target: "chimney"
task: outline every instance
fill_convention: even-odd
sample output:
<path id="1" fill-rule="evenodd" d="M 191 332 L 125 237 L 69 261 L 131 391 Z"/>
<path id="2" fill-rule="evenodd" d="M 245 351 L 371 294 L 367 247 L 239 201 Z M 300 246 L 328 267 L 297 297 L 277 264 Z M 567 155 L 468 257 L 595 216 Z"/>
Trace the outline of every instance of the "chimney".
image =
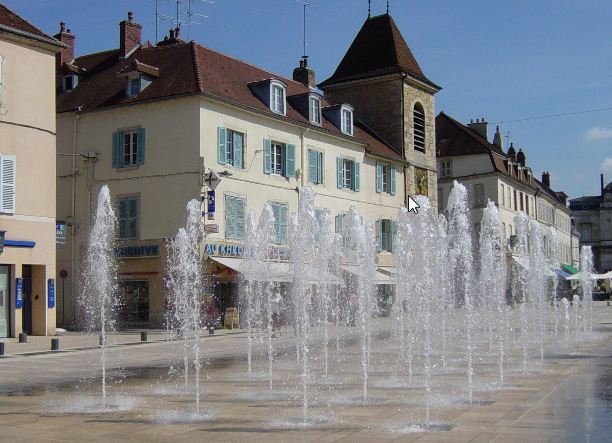
<path id="1" fill-rule="evenodd" d="M 550 187 L 550 173 L 548 172 L 543 172 L 542 177 L 542 183 L 547 186 Z"/>
<path id="2" fill-rule="evenodd" d="M 467 126 L 482 137 L 486 139 L 488 142 L 488 124 L 485 120 L 483 117 L 480 121 L 478 118 L 475 122 L 471 121 Z"/>
<path id="3" fill-rule="evenodd" d="M 62 21 L 60 24 L 60 32 L 53 37 L 66 45 L 66 47 L 62 48 L 60 52 L 56 54 L 56 72 L 66 63 L 70 63 L 74 61 L 75 39 L 76 39 L 75 35 L 71 33 L 70 29 L 66 29 L 66 24 Z"/>
<path id="4" fill-rule="evenodd" d="M 142 25 L 138 24 L 133 21 L 133 14 L 130 10 L 128 13 L 128 20 L 120 21 L 120 57 L 126 58 L 131 53 L 133 49 L 140 45 L 141 41 Z"/>
<path id="5" fill-rule="evenodd" d="M 295 68 L 293 72 L 293 80 L 303 84 L 308 87 L 312 89 L 316 87 L 315 77 L 315 73 L 312 69 L 308 68 L 308 56 L 304 56 L 299 63 L 299 67 Z"/>
<path id="6" fill-rule="evenodd" d="M 503 150 L 503 140 L 501 135 L 499 126 L 497 126 L 493 141 L 493 144 L 498 147 L 502 152 Z"/>
<path id="7" fill-rule="evenodd" d="M 601 195 L 603 198 L 604 190 L 604 173 L 600 174 L 600 185 Z"/>
<path id="8" fill-rule="evenodd" d="M 526 157 L 522 149 L 519 149 L 519 150 L 516 157 L 517 158 L 517 162 L 523 167 L 527 166 L 526 165 Z"/>
<path id="9" fill-rule="evenodd" d="M 516 152 L 512 141 L 511 143 L 507 153 L 512 162 L 516 162 Z"/>

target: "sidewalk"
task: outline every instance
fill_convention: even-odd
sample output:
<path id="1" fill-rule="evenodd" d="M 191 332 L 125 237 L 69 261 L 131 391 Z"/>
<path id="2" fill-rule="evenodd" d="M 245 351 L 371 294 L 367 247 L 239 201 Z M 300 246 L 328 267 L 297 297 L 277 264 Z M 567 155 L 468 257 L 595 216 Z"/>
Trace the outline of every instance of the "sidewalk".
<path id="1" fill-rule="evenodd" d="M 5 342 L 5 355 L 0 357 L 0 359 L 10 357 L 24 357 L 30 355 L 39 355 L 45 353 L 53 353 L 85 350 L 99 347 L 99 338 L 97 333 L 88 334 L 84 332 L 62 332 L 55 336 L 28 336 L 28 343 L 19 343 L 18 338 L 8 338 L 0 339 L 0 342 Z M 121 331 L 107 335 L 107 342 L 108 346 L 126 346 L 130 345 L 145 344 L 141 340 L 141 332 L 144 331 L 148 332 L 148 342 L 161 342 L 168 341 L 172 338 L 168 331 L 157 329 L 151 330 L 139 329 L 133 330 Z M 245 332 L 239 329 L 217 329 L 211 337 L 231 335 Z M 59 351 L 51 351 L 51 340 L 54 338 L 60 338 Z M 200 337 L 209 337 L 208 331 L 203 330 Z"/>

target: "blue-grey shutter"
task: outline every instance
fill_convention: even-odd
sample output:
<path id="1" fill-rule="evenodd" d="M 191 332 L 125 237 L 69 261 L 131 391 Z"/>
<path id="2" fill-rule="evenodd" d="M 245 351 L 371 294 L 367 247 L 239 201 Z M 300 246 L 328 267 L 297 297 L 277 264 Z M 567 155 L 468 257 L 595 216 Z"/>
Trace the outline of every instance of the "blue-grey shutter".
<path id="1" fill-rule="evenodd" d="M 238 168 L 243 168 L 243 162 L 244 140 L 244 135 L 240 133 L 234 132 L 233 135 L 233 144 L 232 142 L 234 153 L 233 151 L 234 166 Z"/>
<path id="2" fill-rule="evenodd" d="M 137 131 L 137 164 L 140 165 L 144 164 L 145 144 L 145 129 L 143 128 L 138 128 Z"/>
<path id="3" fill-rule="evenodd" d="M 279 207 L 280 219 L 279 228 L 280 226 L 280 244 L 287 244 L 287 232 L 288 228 L 287 224 L 288 218 L 288 207 L 283 205 Z"/>
<path id="4" fill-rule="evenodd" d="M 308 150 L 309 172 L 309 181 L 313 183 L 319 183 L 318 178 L 318 152 L 313 150 Z"/>
<path id="5" fill-rule="evenodd" d="M 341 227 L 342 221 L 342 214 L 337 214 L 335 217 L 335 232 L 337 233 L 341 233 L 342 229 L 342 225 Z"/>
<path id="6" fill-rule="evenodd" d="M 264 145 L 264 173 L 267 174 L 271 174 L 272 167 L 271 164 L 272 163 L 271 156 L 271 140 L 269 139 L 264 139 L 263 143 Z"/>
<path id="7" fill-rule="evenodd" d="M 343 189 L 343 159 L 339 157 L 337 157 L 337 187 L 341 189 L 342 187 Z"/>
<path id="8" fill-rule="evenodd" d="M 318 183 L 322 184 L 324 181 L 323 173 L 324 169 L 324 157 L 323 153 L 318 153 L 317 160 L 318 179 Z"/>
<path id="9" fill-rule="evenodd" d="M 127 203 L 127 199 L 119 199 L 119 238 L 123 239 L 127 238 L 127 234 L 128 218 L 127 216 L 128 212 Z"/>
<path id="10" fill-rule="evenodd" d="M 235 238 L 235 226 L 234 203 L 234 199 L 230 197 L 225 197 L 225 220 L 226 224 L 225 231 L 226 238 Z"/>
<path id="11" fill-rule="evenodd" d="M 113 168 L 121 168 L 122 166 L 123 150 L 122 133 L 118 131 L 113 133 L 113 137 L 112 138 L 113 142 L 112 155 L 112 164 Z"/>
<path id="12" fill-rule="evenodd" d="M 391 246 L 391 251 L 389 252 L 393 252 L 395 247 L 395 239 L 397 235 L 398 227 L 398 223 L 394 221 L 392 221 L 391 224 L 391 229 L 392 229 L 390 242 Z"/>
<path id="13" fill-rule="evenodd" d="M 245 203 L 244 199 L 240 198 L 235 198 L 235 209 L 234 213 L 235 217 L 235 230 L 236 238 L 240 239 L 244 239 L 245 235 Z"/>
<path id="14" fill-rule="evenodd" d="M 376 181 L 375 185 L 377 194 L 382 192 L 382 170 L 383 166 L 380 162 L 376 162 Z"/>
<path id="15" fill-rule="evenodd" d="M 224 165 L 227 163 L 227 129 L 222 127 L 218 127 L 218 163 Z"/>
<path id="16" fill-rule="evenodd" d="M 376 220 L 375 225 L 376 239 L 377 251 L 381 251 L 382 249 L 382 229 L 381 231 L 382 225 L 381 220 Z"/>
<path id="17" fill-rule="evenodd" d="M 128 238 L 137 238 L 138 234 L 138 199 L 134 198 L 129 198 L 131 199 L 127 199 L 128 207 L 128 228 L 127 232 L 128 234 Z"/>
<path id="18" fill-rule="evenodd" d="M 16 210 L 16 155 L 4 155 L 0 157 L 0 212 L 15 214 Z"/>
<path id="19" fill-rule="evenodd" d="M 353 191 L 359 192 L 360 190 L 360 163 L 356 162 L 354 164 Z"/>
<path id="20" fill-rule="evenodd" d="M 292 144 L 287 144 L 285 150 L 286 150 L 285 177 L 295 177 L 295 156 L 296 146 Z"/>
<path id="21" fill-rule="evenodd" d="M 390 192 L 391 196 L 396 194 L 396 166 L 391 164 L 390 169 Z"/>

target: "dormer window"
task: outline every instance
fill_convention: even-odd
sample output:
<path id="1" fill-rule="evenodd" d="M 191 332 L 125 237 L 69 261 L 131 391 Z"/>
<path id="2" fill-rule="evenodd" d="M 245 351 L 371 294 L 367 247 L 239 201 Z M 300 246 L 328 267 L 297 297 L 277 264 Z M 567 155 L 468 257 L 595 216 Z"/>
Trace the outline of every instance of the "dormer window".
<path id="1" fill-rule="evenodd" d="M 126 97 L 134 97 L 141 93 L 141 92 L 153 82 L 153 80 L 159 77 L 159 68 L 139 62 L 138 60 L 133 60 L 132 62 L 126 65 L 118 72 L 117 76 L 124 78 L 126 82 L 125 87 L 125 93 Z"/>
<path id="2" fill-rule="evenodd" d="M 353 109 L 347 105 L 343 105 L 341 109 L 341 130 L 344 134 L 353 136 Z"/>
<path id="3" fill-rule="evenodd" d="M 271 82 L 270 87 L 270 107 L 273 112 L 284 115 L 286 113 L 285 108 L 285 87 L 277 82 Z"/>
<path id="4" fill-rule="evenodd" d="M 310 96 L 309 101 L 309 119 L 312 124 L 321 125 L 321 100 L 314 96 Z"/>
<path id="5" fill-rule="evenodd" d="M 69 75 L 62 78 L 62 90 L 65 91 L 69 91 L 75 89 L 78 84 L 78 76 L 76 75 Z"/>
<path id="6" fill-rule="evenodd" d="M 131 97 L 138 95 L 140 92 L 140 86 L 141 88 L 140 82 L 140 78 L 138 77 L 139 78 L 134 78 L 129 80 L 128 91 L 128 96 Z"/>

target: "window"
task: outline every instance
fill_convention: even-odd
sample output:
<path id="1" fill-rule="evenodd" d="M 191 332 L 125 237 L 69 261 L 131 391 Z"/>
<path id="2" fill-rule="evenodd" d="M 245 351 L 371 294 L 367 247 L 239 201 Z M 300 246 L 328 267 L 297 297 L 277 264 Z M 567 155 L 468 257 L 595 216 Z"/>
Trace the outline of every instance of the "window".
<path id="1" fill-rule="evenodd" d="M 120 289 L 122 297 L 122 301 L 119 312 L 119 319 L 121 323 L 128 323 L 145 322 L 149 321 L 149 282 L 145 280 L 126 280 L 120 283 Z"/>
<path id="2" fill-rule="evenodd" d="M 239 168 L 244 168 L 244 146 L 245 134 L 225 128 L 219 127 L 218 130 L 218 163 L 222 165 L 230 165 Z"/>
<path id="3" fill-rule="evenodd" d="M 15 214 L 16 198 L 16 155 L 2 155 L 0 158 L 0 213 L 9 214 Z"/>
<path id="4" fill-rule="evenodd" d="M 508 186 L 507 185 L 506 192 L 506 197 L 507 207 L 510 208 L 512 207 L 512 189 Z"/>
<path id="5" fill-rule="evenodd" d="M 420 103 L 415 103 L 413 110 L 413 129 L 414 149 L 425 153 L 426 142 L 425 137 L 425 115 L 423 107 Z"/>
<path id="6" fill-rule="evenodd" d="M 387 193 L 391 195 L 396 195 L 396 169 L 395 165 L 385 164 L 378 162 L 376 164 L 376 193 Z"/>
<path id="7" fill-rule="evenodd" d="M 513 190 L 513 196 L 514 206 L 514 210 L 517 211 L 518 209 L 517 192 L 516 190 Z"/>
<path id="8" fill-rule="evenodd" d="M 340 189 L 349 189 L 358 192 L 360 188 L 360 163 L 339 157 L 337 159 L 337 187 Z"/>
<path id="9" fill-rule="evenodd" d="M 289 178 L 295 176 L 295 145 L 291 144 L 286 144 L 265 139 L 264 142 L 264 173 L 283 176 Z"/>
<path id="10" fill-rule="evenodd" d="M 523 211 L 524 211 L 524 193 L 520 192 L 519 192 L 520 210 Z"/>
<path id="11" fill-rule="evenodd" d="M 315 233 L 314 237 L 315 241 L 320 241 L 321 237 L 321 234 L 326 232 L 328 228 L 327 224 L 326 226 L 327 214 L 329 213 L 327 209 L 315 209 L 315 221 L 316 219 Z"/>
<path id="12" fill-rule="evenodd" d="M 286 244 L 287 242 L 288 211 L 288 206 L 283 203 L 271 202 L 270 204 L 272 208 L 275 219 L 274 228 L 275 226 L 276 237 L 274 242 L 278 244 Z"/>
<path id="13" fill-rule="evenodd" d="M 418 168 L 415 167 L 415 194 L 419 195 L 428 196 L 428 171 L 424 169 Z"/>
<path id="14" fill-rule="evenodd" d="M 477 208 L 479 207 L 483 207 L 485 204 L 484 188 L 484 184 L 482 183 L 478 183 L 474 185 L 473 207 Z"/>
<path id="15" fill-rule="evenodd" d="M 310 122 L 317 125 L 321 125 L 321 101 L 319 98 L 310 96 L 309 101 L 309 118 Z"/>
<path id="16" fill-rule="evenodd" d="M 78 84 L 78 76 L 74 75 L 69 75 L 62 78 L 62 86 L 64 91 L 69 91 L 75 89 Z"/>
<path id="17" fill-rule="evenodd" d="M 353 135 L 353 110 L 347 107 L 348 106 L 343 106 L 341 112 L 341 131 L 345 134 L 349 135 Z"/>
<path id="18" fill-rule="evenodd" d="M 138 238 L 138 227 L 139 197 L 132 196 L 132 197 L 119 198 L 118 202 L 119 206 L 119 215 L 118 219 L 119 225 L 119 240 L 133 240 Z"/>
<path id="19" fill-rule="evenodd" d="M 323 153 L 318 151 L 309 149 L 308 151 L 309 171 L 308 181 L 315 184 L 320 184 L 324 183 L 324 160 Z"/>
<path id="20" fill-rule="evenodd" d="M 393 252 L 393 239 L 397 231 L 397 224 L 387 219 L 376 220 L 376 232 L 377 250 L 382 251 Z"/>
<path id="21" fill-rule="evenodd" d="M 113 134 L 113 168 L 122 168 L 138 166 L 144 164 L 144 153 L 145 131 L 142 127 L 137 129 L 126 131 L 118 131 Z"/>
<path id="22" fill-rule="evenodd" d="M 501 189 L 501 205 L 505 207 L 506 203 L 505 198 L 505 188 L 504 184 L 502 184 L 500 185 Z"/>
<path id="23" fill-rule="evenodd" d="M 271 110 L 276 113 L 285 115 L 285 91 L 284 87 L 279 84 L 272 83 L 271 88 L 271 101 L 270 99 L 271 106 Z"/>
<path id="24" fill-rule="evenodd" d="M 583 242 L 590 242 L 592 239 L 592 226 L 589 222 L 588 224 L 581 224 L 580 227 L 580 232 L 581 236 L 580 241 Z"/>
<path id="25" fill-rule="evenodd" d="M 225 237 L 228 239 L 236 239 L 241 240 L 245 238 L 245 202 L 244 198 L 230 195 L 225 195 Z"/>
<path id="26" fill-rule="evenodd" d="M 444 178 L 451 177 L 452 175 L 452 160 L 442 160 L 441 163 L 441 177 Z"/>

